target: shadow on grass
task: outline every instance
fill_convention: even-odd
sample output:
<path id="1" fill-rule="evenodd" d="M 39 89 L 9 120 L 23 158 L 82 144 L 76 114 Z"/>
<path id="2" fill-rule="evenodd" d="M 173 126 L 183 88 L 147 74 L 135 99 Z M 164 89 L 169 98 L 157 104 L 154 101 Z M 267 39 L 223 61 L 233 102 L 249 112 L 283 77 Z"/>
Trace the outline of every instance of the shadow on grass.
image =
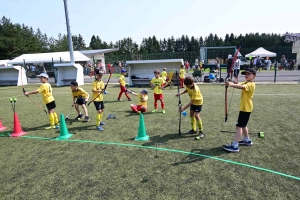
<path id="1" fill-rule="evenodd" d="M 173 133 L 164 135 L 160 136 L 162 135 L 151 136 L 151 141 L 147 142 L 141 145 L 144 146 L 153 146 L 159 144 L 157 145 L 167 144 L 171 140 L 183 138 L 187 138 L 184 135 L 184 134 L 181 136 L 178 135 L 178 133 Z"/>
<path id="2" fill-rule="evenodd" d="M 222 147 L 214 147 L 216 148 L 206 149 L 193 149 L 189 152 L 203 155 L 205 156 L 200 156 L 191 154 L 189 155 L 181 161 L 180 162 L 176 162 L 171 165 L 176 166 L 183 164 L 188 164 L 201 161 L 210 157 L 216 157 L 221 155 L 227 152 L 222 149 Z"/>

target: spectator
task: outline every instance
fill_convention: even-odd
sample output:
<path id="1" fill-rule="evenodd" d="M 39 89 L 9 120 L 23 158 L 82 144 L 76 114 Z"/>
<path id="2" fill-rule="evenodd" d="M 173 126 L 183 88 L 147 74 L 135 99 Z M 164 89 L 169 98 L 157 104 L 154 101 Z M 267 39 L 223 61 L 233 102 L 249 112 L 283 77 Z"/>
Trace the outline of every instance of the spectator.
<path id="1" fill-rule="evenodd" d="M 232 81 L 232 71 L 233 73 L 232 66 L 232 60 L 233 62 L 232 55 L 230 54 L 228 55 L 227 64 L 227 75 L 225 79 L 226 80 L 230 81 L 231 79 Z"/>
<path id="2" fill-rule="evenodd" d="M 258 55 L 256 62 L 256 64 L 257 70 L 255 70 L 260 72 L 261 67 L 262 63 L 261 61 L 261 57 Z"/>
<path id="3" fill-rule="evenodd" d="M 285 55 L 282 55 L 281 59 L 280 60 L 280 64 L 282 69 L 285 69 L 286 64 L 286 60 Z"/>
<path id="4" fill-rule="evenodd" d="M 190 66 L 189 67 L 189 63 L 186 59 L 185 64 L 186 73 L 188 73 L 189 68 Z"/>
<path id="5" fill-rule="evenodd" d="M 295 66 L 295 60 L 293 59 L 291 59 L 289 65 L 289 70 L 294 70 Z"/>
<path id="6" fill-rule="evenodd" d="M 265 64 L 267 70 L 270 70 L 271 66 L 271 60 L 270 62 L 269 57 L 266 57 Z"/>
<path id="7" fill-rule="evenodd" d="M 110 62 L 108 62 L 107 69 L 109 72 L 111 70 L 111 66 Z"/>
<path id="8" fill-rule="evenodd" d="M 233 82 L 238 82 L 238 78 L 240 70 L 240 66 L 241 60 L 239 58 L 238 56 L 234 64 L 234 73 L 235 81 Z"/>
<path id="9" fill-rule="evenodd" d="M 217 77 L 219 77 L 220 71 L 220 62 L 219 57 L 216 57 L 216 73 Z"/>
<path id="10" fill-rule="evenodd" d="M 194 63 L 195 69 L 196 70 L 198 70 L 199 65 L 199 61 L 198 56 L 195 60 L 195 65 Z"/>
<path id="11" fill-rule="evenodd" d="M 256 56 L 253 60 L 253 68 L 256 68 L 257 58 Z"/>

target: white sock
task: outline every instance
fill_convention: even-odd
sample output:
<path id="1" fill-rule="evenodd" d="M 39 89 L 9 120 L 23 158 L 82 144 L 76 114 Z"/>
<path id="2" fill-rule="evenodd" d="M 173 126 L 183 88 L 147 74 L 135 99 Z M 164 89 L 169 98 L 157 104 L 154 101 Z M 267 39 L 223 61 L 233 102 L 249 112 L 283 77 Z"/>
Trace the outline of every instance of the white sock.
<path id="1" fill-rule="evenodd" d="M 249 137 L 244 137 L 244 141 L 249 142 L 250 141 Z"/>
<path id="2" fill-rule="evenodd" d="M 232 144 L 234 147 L 238 147 L 238 143 L 234 141 L 233 140 Z"/>

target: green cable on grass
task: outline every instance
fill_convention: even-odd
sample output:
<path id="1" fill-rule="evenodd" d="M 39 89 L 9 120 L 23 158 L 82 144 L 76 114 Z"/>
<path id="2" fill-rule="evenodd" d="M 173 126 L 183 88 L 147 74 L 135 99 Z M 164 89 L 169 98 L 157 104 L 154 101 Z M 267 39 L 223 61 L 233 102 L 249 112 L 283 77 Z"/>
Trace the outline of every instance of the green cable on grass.
<path id="1" fill-rule="evenodd" d="M 197 153 L 189 152 L 181 150 L 178 150 L 166 148 L 159 148 L 151 146 L 144 146 L 132 144 L 128 144 L 112 142 L 101 142 L 90 140 L 58 140 L 61 141 L 70 142 L 89 143 L 96 144 L 109 145 L 113 145 L 130 147 L 134 147 L 147 149 L 151 149 L 163 151 L 167 151 L 176 153 L 180 153 L 189 155 L 193 155 L 212 159 L 232 164 L 246 167 L 259 170 L 261 171 L 265 171 L 271 173 L 285 177 L 293 179 L 300 181 L 300 177 L 295 176 L 283 173 L 268 169 L 255 166 L 247 164 L 229 160 L 224 159 Z M 58 141 L 54 138 L 46 138 L 35 136 L 20 136 L 23 138 L 35 139 L 46 140 L 53 140 Z"/>

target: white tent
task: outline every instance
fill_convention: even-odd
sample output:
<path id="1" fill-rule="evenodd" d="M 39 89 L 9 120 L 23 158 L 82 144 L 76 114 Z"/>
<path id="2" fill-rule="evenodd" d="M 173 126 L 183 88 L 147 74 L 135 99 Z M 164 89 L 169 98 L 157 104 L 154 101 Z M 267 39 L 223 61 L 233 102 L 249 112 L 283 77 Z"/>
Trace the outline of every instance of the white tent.
<path id="1" fill-rule="evenodd" d="M 258 49 L 246 55 L 245 57 L 250 57 L 250 56 L 254 57 L 258 56 L 263 57 L 276 57 L 276 53 L 271 52 L 266 50 L 262 47 L 259 47 Z"/>
<path id="2" fill-rule="evenodd" d="M 61 62 L 59 61 L 66 62 L 70 62 L 70 55 L 69 51 L 65 51 L 67 52 L 58 52 L 44 53 L 28 54 L 24 54 L 8 62 L 8 64 L 23 64 L 23 63 L 25 59 L 25 63 L 47 63 L 52 62 L 52 58 L 54 62 Z M 78 51 L 74 51 L 74 57 L 75 61 L 90 61 L 90 59 Z"/>

